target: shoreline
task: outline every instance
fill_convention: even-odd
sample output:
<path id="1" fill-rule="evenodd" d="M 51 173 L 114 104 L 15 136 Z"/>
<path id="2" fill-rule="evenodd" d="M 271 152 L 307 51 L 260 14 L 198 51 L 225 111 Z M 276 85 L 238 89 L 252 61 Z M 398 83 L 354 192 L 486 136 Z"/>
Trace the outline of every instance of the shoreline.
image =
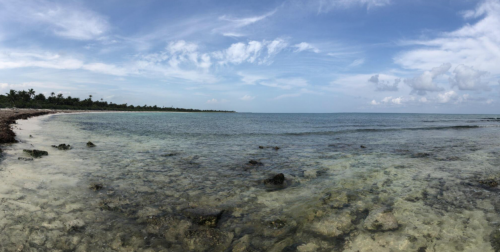
<path id="1" fill-rule="evenodd" d="M 189 112 L 175 112 L 153 111 L 105 111 L 83 110 L 61 110 L 39 109 L 17 109 L 8 108 L 4 109 L 0 109 L 0 144 L 16 143 L 19 142 L 15 139 L 16 135 L 12 129 L 12 125 L 16 123 L 17 120 L 26 120 L 32 117 L 36 117 L 46 115 L 69 114 L 96 113 L 191 113 Z M 2 152 L 0 147 L 0 153 Z"/>

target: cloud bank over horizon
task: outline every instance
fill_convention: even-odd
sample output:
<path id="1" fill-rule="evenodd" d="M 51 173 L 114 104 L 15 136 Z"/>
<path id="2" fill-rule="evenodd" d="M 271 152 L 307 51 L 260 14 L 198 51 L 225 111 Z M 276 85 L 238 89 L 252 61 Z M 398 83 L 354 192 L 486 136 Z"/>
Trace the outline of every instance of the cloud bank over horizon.
<path id="1" fill-rule="evenodd" d="M 142 104 L 258 112 L 417 112 L 440 113 L 498 113 L 500 96 L 500 0 L 467 1 L 461 0 L 450 2 L 446 0 L 411 2 L 384 0 L 324 0 L 310 1 L 298 0 L 268 1 L 258 6 L 230 1 L 207 1 L 197 7 L 188 1 L 131 1 L 116 9 L 113 2 L 61 1 L 54 0 L 26 1 L 0 0 L 0 92 L 6 93 L 10 89 L 34 88 L 40 92 L 55 92 L 85 97 L 91 94 L 96 98 L 107 97 L 117 103 Z M 414 13 L 425 12 L 429 18 L 426 22 Z"/>

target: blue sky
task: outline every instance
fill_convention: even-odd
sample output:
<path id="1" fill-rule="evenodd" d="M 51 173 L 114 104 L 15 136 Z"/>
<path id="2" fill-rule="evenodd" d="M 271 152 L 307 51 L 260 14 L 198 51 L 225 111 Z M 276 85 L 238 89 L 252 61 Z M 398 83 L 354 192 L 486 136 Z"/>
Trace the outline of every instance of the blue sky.
<path id="1" fill-rule="evenodd" d="M 438 113 L 499 113 L 500 89 L 500 0 L 287 0 L 245 1 L 157 0 L 123 1 L 116 0 L 86 1 L 0 0 L 0 92 L 4 93 L 11 89 L 33 89 L 46 93 L 55 92 L 73 96 L 101 98 L 117 103 L 209 109 L 226 109 L 244 112 L 415 112 Z"/>

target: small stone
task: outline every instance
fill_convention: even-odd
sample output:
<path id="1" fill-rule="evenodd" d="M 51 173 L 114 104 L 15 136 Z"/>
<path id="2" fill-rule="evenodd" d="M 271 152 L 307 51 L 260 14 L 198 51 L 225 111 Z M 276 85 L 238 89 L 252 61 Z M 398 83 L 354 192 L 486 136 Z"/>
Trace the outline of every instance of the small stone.
<path id="1" fill-rule="evenodd" d="M 234 235 L 233 233 L 224 232 L 216 229 L 199 229 L 197 230 L 192 230 L 188 231 L 184 240 L 184 243 L 188 251 L 225 251 L 230 245 L 233 239 Z"/>
<path id="2" fill-rule="evenodd" d="M 53 148 L 56 148 L 60 150 L 67 150 L 71 149 L 71 146 L 69 145 L 64 144 L 61 144 L 57 145 L 52 145 Z"/>
<path id="3" fill-rule="evenodd" d="M 259 149 L 264 149 L 264 146 L 259 146 Z"/>
<path id="4" fill-rule="evenodd" d="M 383 207 L 370 211 L 369 214 L 365 220 L 363 225 L 365 229 L 372 231 L 389 231 L 398 229 L 399 225 L 397 220 L 390 209 Z"/>
<path id="5" fill-rule="evenodd" d="M 43 156 L 47 156 L 49 152 L 45 151 L 33 149 L 33 150 L 24 149 L 23 152 L 27 153 L 33 157 L 35 158 L 39 158 Z"/>
<path id="6" fill-rule="evenodd" d="M 417 154 L 414 154 L 413 153 L 412 158 L 424 158 L 429 157 L 432 155 L 428 153 L 415 153 Z"/>
<path id="7" fill-rule="evenodd" d="M 90 141 L 88 142 L 87 143 L 87 147 L 95 147 L 96 145 Z"/>
<path id="8" fill-rule="evenodd" d="M 360 148 L 364 148 L 363 149 L 367 147 L 363 145 L 361 145 Z"/>
<path id="9" fill-rule="evenodd" d="M 98 191 L 102 189 L 103 189 L 103 184 L 99 183 L 92 183 L 91 185 L 90 183 L 89 189 L 93 190 L 94 191 Z"/>
<path id="10" fill-rule="evenodd" d="M 300 252 L 314 252 L 318 250 L 319 246 L 313 243 L 307 243 L 309 244 L 304 244 L 297 247 L 297 251 Z"/>
<path id="11" fill-rule="evenodd" d="M 280 219 L 275 219 L 277 220 L 269 221 L 268 223 L 268 227 L 275 229 L 280 229 L 284 227 L 285 227 L 286 223 L 287 222 Z"/>
<path id="12" fill-rule="evenodd" d="M 25 161 L 33 161 L 33 158 L 18 157 L 18 160 Z"/>
<path id="13" fill-rule="evenodd" d="M 260 166 L 264 164 L 263 163 L 255 160 L 250 160 L 248 163 L 252 165 L 256 165 Z"/>
<path id="14" fill-rule="evenodd" d="M 281 148 L 277 146 L 276 146 L 272 148 L 275 150 L 279 150 Z"/>
<path id="15" fill-rule="evenodd" d="M 263 182 L 266 184 L 283 185 L 283 184 L 285 181 L 285 177 L 283 173 L 279 173 L 281 174 L 278 174 L 269 179 L 267 179 Z"/>

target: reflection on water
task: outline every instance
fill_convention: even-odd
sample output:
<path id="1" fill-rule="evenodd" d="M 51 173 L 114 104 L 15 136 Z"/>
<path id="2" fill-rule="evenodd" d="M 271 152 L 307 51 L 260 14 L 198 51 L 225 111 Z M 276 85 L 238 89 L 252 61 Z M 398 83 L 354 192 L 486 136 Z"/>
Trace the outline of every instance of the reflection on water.
<path id="1" fill-rule="evenodd" d="M 500 180 L 500 141 L 498 137 L 500 123 L 494 116 L 321 114 L 184 114 L 160 113 L 117 113 L 101 114 L 61 115 L 20 121 L 17 133 L 22 143 L 7 146 L 0 167 L 0 251 L 352 251 L 500 251 L 500 190 L 496 183 Z M 49 155 L 29 161 L 17 159 L 28 155 L 22 149 L 37 149 L 49 151 Z M 50 146 L 64 143 L 71 145 L 72 149 L 63 151 Z M 96 146 L 88 149 L 87 141 L 92 141 Z"/>

